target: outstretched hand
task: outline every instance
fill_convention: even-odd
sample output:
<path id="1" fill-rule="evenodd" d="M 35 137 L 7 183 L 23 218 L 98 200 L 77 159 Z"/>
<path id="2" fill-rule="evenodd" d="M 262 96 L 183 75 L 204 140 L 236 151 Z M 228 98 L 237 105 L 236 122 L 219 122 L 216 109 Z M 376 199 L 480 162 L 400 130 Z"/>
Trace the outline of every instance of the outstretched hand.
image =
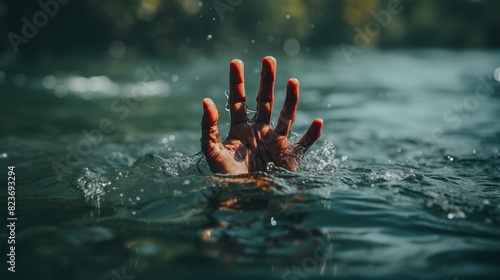
<path id="1" fill-rule="evenodd" d="M 270 124 L 274 98 L 274 88 L 276 68 L 276 60 L 269 56 L 263 59 L 260 86 L 257 98 L 257 109 L 255 115 L 251 120 L 247 118 L 245 89 L 244 88 L 244 70 L 243 61 L 235 59 L 230 62 L 230 84 L 229 105 L 231 121 L 229 133 L 225 141 L 221 142 L 217 124 L 220 116 L 218 109 L 212 100 L 208 98 L 203 99 L 203 106 L 204 112 L 201 125 L 202 129 L 201 147 L 210 168 L 213 173 L 240 174 L 262 171 L 266 171 L 266 164 L 272 162 L 277 166 L 291 171 L 296 170 L 299 160 L 320 136 L 323 123 L 322 119 L 314 119 L 304 136 L 297 143 L 291 143 L 287 138 L 295 118 L 295 112 L 297 107 L 299 94 L 299 81 L 293 78 L 288 80 L 284 105 L 278 120 L 277 126 L 273 129 Z"/>

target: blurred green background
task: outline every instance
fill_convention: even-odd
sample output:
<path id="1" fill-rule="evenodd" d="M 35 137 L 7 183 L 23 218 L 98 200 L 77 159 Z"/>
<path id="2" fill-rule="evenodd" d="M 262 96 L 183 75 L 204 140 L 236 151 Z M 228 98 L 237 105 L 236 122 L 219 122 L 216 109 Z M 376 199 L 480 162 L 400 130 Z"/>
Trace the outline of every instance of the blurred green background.
<path id="1" fill-rule="evenodd" d="M 52 56 L 67 53 L 109 54 L 114 57 L 160 56 L 184 58 L 191 55 L 215 56 L 229 52 L 245 54 L 257 50 L 283 50 L 290 55 L 314 51 L 319 48 L 344 43 L 356 46 L 357 27 L 366 35 L 358 38 L 366 46 L 417 48 L 494 48 L 500 46 L 500 37 L 498 36 L 500 1 L 490 0 L 415 0 L 411 1 L 379 0 L 286 0 L 278 1 L 256 0 L 105 0 L 70 0 L 12 1 L 0 0 L 0 43 L 3 65 L 14 54 L 13 33 L 26 39 L 22 44 L 15 40 L 20 56 Z M 23 36 L 24 17 L 31 23 L 37 20 L 40 26 L 32 39 Z M 39 3 L 45 3 L 53 12 L 53 16 L 44 17 L 37 13 L 44 10 Z M 387 11 L 399 2 L 398 13 L 391 13 L 388 20 Z M 372 21 L 378 20 L 374 13 L 380 15 L 377 27 Z"/>

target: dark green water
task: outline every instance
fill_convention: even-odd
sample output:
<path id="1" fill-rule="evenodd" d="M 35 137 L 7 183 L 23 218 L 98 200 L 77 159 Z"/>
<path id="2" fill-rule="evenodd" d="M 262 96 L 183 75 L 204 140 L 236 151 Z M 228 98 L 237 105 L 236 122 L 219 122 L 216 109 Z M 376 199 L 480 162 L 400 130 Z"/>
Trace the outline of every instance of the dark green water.
<path id="1" fill-rule="evenodd" d="M 500 273 L 500 151 L 500 83 L 493 79 L 494 70 L 500 66 L 500 53 L 496 51 L 449 51 L 445 50 L 385 51 L 364 50 L 349 63 L 339 54 L 333 51 L 296 59 L 279 57 L 275 110 L 280 111 L 287 77 L 297 77 L 301 82 L 301 96 L 294 131 L 301 135 L 316 116 L 325 120 L 323 136 L 304 160 L 299 171 L 292 173 L 272 172 L 236 177 L 211 176 L 199 153 L 202 97 L 212 97 L 221 111 L 221 131 L 227 132 L 228 115 L 224 110 L 229 57 L 220 59 L 198 58 L 183 62 L 153 60 L 122 62 L 95 59 L 53 60 L 12 66 L 0 71 L 0 91 L 2 95 L 0 154 L 2 185 L 6 186 L 7 166 L 16 166 L 16 276 L 38 279 L 110 279 L 245 278 L 310 279 L 319 277 L 356 278 L 398 278 L 460 279 L 493 278 Z M 253 106 L 259 80 L 260 57 L 244 56 L 249 107 Z M 7 232 L 2 225 L 1 237 L 2 275 L 6 272 Z M 4 187 L 0 197 L 4 208 L 7 193 Z M 1 209 L 3 222 L 7 209 Z"/>

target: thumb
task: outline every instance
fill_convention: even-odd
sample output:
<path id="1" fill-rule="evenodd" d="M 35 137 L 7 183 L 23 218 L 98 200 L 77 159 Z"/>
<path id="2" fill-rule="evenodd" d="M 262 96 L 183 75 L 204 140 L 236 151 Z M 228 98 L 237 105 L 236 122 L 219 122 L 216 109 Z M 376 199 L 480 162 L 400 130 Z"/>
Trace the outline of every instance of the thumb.
<path id="1" fill-rule="evenodd" d="M 304 155 L 315 142 L 319 139 L 321 135 L 321 131 L 323 124 L 323 120 L 321 119 L 315 119 L 301 139 L 296 143 L 296 149 L 299 154 L 300 155 Z"/>

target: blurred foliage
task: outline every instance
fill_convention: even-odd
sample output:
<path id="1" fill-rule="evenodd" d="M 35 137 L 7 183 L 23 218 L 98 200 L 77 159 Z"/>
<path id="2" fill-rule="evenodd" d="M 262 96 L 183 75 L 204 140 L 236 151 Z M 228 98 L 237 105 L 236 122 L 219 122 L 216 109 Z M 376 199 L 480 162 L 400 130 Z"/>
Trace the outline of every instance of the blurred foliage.
<path id="1" fill-rule="evenodd" d="M 112 48 L 119 48 L 113 54 L 121 56 L 120 48 L 126 48 L 126 56 L 155 55 L 174 57 L 195 54 L 215 55 L 229 52 L 247 52 L 257 49 L 282 49 L 284 41 L 289 37 L 299 41 L 303 51 L 343 43 L 354 44 L 357 33 L 355 27 L 365 31 L 367 24 L 375 20 L 373 13 L 387 10 L 392 0 L 283 0 L 279 1 L 257 0 L 98 0 L 69 0 L 68 4 L 59 4 L 57 13 L 48 19 L 48 23 L 38 29 L 37 34 L 26 43 L 19 44 L 19 52 L 28 55 L 42 52 L 61 53 L 68 52 L 107 53 Z M 483 48 L 500 47 L 500 39 L 497 33 L 500 26 L 500 1 L 490 0 L 419 0 L 409 1 L 401 0 L 402 12 L 391 15 L 389 24 L 382 26 L 375 36 L 369 36 L 369 44 L 382 47 Z M 12 52 L 13 48 L 8 34 L 13 33 L 22 36 L 23 16 L 32 22 L 36 12 L 43 11 L 37 1 L 0 0 L 0 48 L 3 53 Z M 58 0 L 39 0 L 44 3 Z"/>

